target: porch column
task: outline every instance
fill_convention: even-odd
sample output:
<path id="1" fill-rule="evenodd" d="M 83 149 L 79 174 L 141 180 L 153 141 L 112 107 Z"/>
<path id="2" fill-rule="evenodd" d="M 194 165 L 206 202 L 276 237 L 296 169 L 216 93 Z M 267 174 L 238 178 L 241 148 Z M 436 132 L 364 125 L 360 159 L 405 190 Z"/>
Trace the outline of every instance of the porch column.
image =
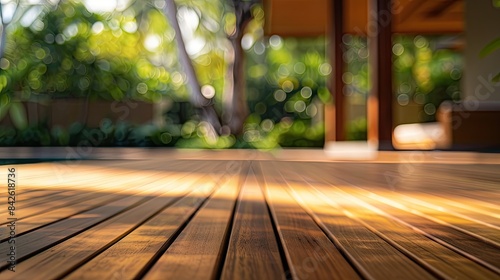
<path id="1" fill-rule="evenodd" d="M 392 140 L 393 126 L 393 97 L 392 74 L 392 23 L 391 0 L 369 0 L 368 17 L 368 34 L 370 78 L 371 86 L 367 107 L 368 129 L 368 141 L 378 145 L 378 150 L 393 150 Z"/>
<path id="2" fill-rule="evenodd" d="M 334 99 L 333 104 L 331 108 L 334 112 L 327 114 L 326 118 L 333 118 L 333 121 L 328 124 L 335 126 L 325 129 L 333 132 L 329 140 L 330 141 L 346 141 L 345 116 L 345 101 L 343 92 L 344 84 L 342 78 L 344 67 L 343 57 L 344 47 L 342 39 L 344 30 L 344 14 L 343 5 L 344 0 L 331 0 L 331 21 L 328 27 L 328 31 L 330 40 L 328 53 L 329 51 L 330 60 L 333 70 L 332 76 L 330 80 L 330 91 Z"/>

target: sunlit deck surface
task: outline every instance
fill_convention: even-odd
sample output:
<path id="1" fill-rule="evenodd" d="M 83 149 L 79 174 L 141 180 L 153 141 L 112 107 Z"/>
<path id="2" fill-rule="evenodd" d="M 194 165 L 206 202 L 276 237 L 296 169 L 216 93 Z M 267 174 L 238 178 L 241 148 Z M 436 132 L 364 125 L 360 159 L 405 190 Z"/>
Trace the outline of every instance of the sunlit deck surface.
<path id="1" fill-rule="evenodd" d="M 399 152 L 380 153 L 376 160 L 341 161 L 328 158 L 322 151 L 284 150 L 275 152 L 239 151 L 179 151 L 169 150 L 95 149 L 86 160 L 63 161 L 2 166 L 0 180 L 6 182 L 8 166 L 17 168 L 16 235 L 16 272 L 7 271 L 8 235 L 7 191 L 2 191 L 0 250 L 2 256 L 0 279 L 286 279 L 500 279 L 500 154 Z M 73 158 L 69 150 L 42 150 L 39 154 L 54 158 Z M 28 157 L 34 151 L 21 149 L 16 152 L 4 150 L 2 156 Z"/>

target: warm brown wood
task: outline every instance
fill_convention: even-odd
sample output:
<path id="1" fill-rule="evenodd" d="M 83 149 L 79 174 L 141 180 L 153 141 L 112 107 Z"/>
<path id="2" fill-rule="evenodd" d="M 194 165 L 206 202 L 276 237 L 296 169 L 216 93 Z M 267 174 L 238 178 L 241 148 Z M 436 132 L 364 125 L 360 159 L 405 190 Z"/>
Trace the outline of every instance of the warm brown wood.
<path id="1" fill-rule="evenodd" d="M 326 230 L 330 237 L 356 267 L 364 277 L 369 278 L 399 279 L 402 277 L 409 277 L 413 279 L 433 279 L 434 277 L 424 269 L 416 264 L 412 259 L 405 255 L 356 220 L 352 218 L 350 213 L 339 207 L 339 203 L 343 201 L 341 197 L 332 195 L 330 200 L 325 200 L 324 196 L 314 192 L 315 186 L 320 187 L 324 185 L 315 180 L 314 186 L 306 183 L 300 184 L 295 182 L 291 185 L 294 191 L 296 198 L 302 201 L 302 205 L 315 217 L 317 222 L 322 224 L 324 230 Z M 289 177 L 291 172 L 284 173 L 285 178 Z M 309 175 L 316 175 L 313 170 Z"/>
<path id="2" fill-rule="evenodd" d="M 81 212 L 87 211 L 113 201 L 121 199 L 127 196 L 127 192 L 134 194 L 140 192 L 136 187 L 140 186 L 145 177 L 141 176 L 137 176 L 129 180 L 125 184 L 116 179 L 114 176 L 119 177 L 125 173 L 117 172 L 105 181 L 103 180 L 99 182 L 109 188 L 119 184 L 120 189 L 113 193 L 103 192 L 94 190 L 90 191 L 81 190 L 77 191 L 70 190 L 63 193 L 66 194 L 62 198 L 55 195 L 50 195 L 46 197 L 45 203 L 37 204 L 36 207 L 25 207 L 25 205 L 19 202 L 17 204 L 21 211 L 22 215 L 17 214 L 18 224 L 16 232 L 18 235 L 38 227 L 66 218 L 70 217 Z M 0 227 L 0 236 L 6 237 L 0 239 L 3 241 L 7 239 L 8 227 Z M 173 183 L 179 178 L 171 176 L 168 183 Z M 8 223 L 6 220 L 2 225 Z M 153 176 L 150 178 L 158 178 Z M 155 173 L 156 175 L 161 173 Z"/>
<path id="3" fill-rule="evenodd" d="M 27 218 L 43 215 L 48 212 L 58 209 L 66 207 L 70 207 L 76 204 L 95 199 L 104 195 L 93 192 L 78 192 L 74 191 L 72 195 L 59 197 L 57 195 L 49 196 L 51 198 L 44 203 L 33 206 L 25 206 L 19 201 L 18 205 L 19 209 L 23 209 L 17 214 L 18 220 L 23 220 Z M 0 217 L 1 221 L 7 220 L 8 213 L 3 213 Z"/>
<path id="4" fill-rule="evenodd" d="M 428 202 L 401 195 L 386 195 L 387 198 L 405 203 L 412 212 L 420 216 L 445 226 L 450 227 L 467 234 L 475 237 L 500 248 L 500 234 L 498 234 L 500 227 L 493 224 L 491 224 L 445 209 Z"/>
<path id="5" fill-rule="evenodd" d="M 329 45 L 330 53 L 330 63 L 334 69 L 331 79 L 331 91 L 334 97 L 335 111 L 335 141 L 346 141 L 346 109 L 344 94 L 344 87 L 345 85 L 343 80 L 344 68 L 344 58 L 343 58 L 345 46 L 343 43 L 344 27 L 344 0 L 336 0 L 331 3 L 332 11 L 332 18 L 329 37 L 330 39 Z"/>
<path id="6" fill-rule="evenodd" d="M 448 248 L 456 251 L 469 258 L 476 260 L 483 265 L 499 273 L 500 271 L 500 247 L 494 245 L 484 241 L 482 238 L 478 238 L 470 235 L 458 230 L 423 217 L 404 207 L 397 207 L 398 205 L 386 200 L 375 197 L 371 202 L 375 204 L 381 209 L 392 214 L 391 215 L 403 221 L 407 224 L 419 229 L 420 232 L 424 233 L 433 240 L 442 244 L 446 244 Z"/>
<path id="7" fill-rule="evenodd" d="M 76 191 L 66 191 L 49 190 L 40 192 L 41 197 L 26 197 L 24 193 L 22 192 L 19 193 L 16 198 L 16 203 L 19 207 L 23 209 L 23 212 L 18 215 L 18 218 L 31 216 L 35 213 L 51 208 L 50 204 L 51 202 L 71 199 L 83 193 Z M 0 221 L 6 220 L 8 213 L 8 209 L 0 209 Z M 27 194 L 31 194 L 35 192 L 31 192 Z M 7 200 L 7 197 L 3 198 L 3 199 Z M 5 224 L 3 221 L 1 224 Z M 47 205 L 47 207 L 43 207 Z"/>
<path id="8" fill-rule="evenodd" d="M 221 278 L 226 280 L 235 279 L 285 279 L 285 272 L 281 260 L 278 247 L 264 197 L 258 182 L 252 169 L 250 169 L 246 180 L 242 188 L 235 214 L 233 227 Z"/>
<path id="9" fill-rule="evenodd" d="M 321 198 L 314 196 L 310 196 L 303 189 L 300 194 L 304 199 L 311 210 L 317 215 L 318 219 L 322 222 L 332 238 L 336 238 L 338 245 L 342 247 L 346 254 L 350 256 L 351 261 L 354 261 L 358 265 L 357 269 L 366 277 L 390 279 L 401 279 L 402 277 L 416 279 L 434 279 L 432 275 L 384 240 L 359 223 L 348 216 L 338 208 L 334 208 L 321 202 L 313 202 Z"/>
<path id="10" fill-rule="evenodd" d="M 123 198 L 115 200 L 108 204 L 97 207 L 62 220 L 58 222 L 44 226 L 37 230 L 18 237 L 16 241 L 17 247 L 17 258 L 22 258 L 30 255 L 37 251 L 45 249 L 59 242 L 112 217 L 122 212 L 138 206 L 147 201 L 147 199 L 159 194 L 158 191 L 165 192 L 161 188 L 169 184 L 162 185 L 160 184 L 150 187 L 145 183 L 143 188 L 129 194 Z M 0 250 L 6 251 L 10 245 L 5 241 L 0 244 Z M 196 176 L 190 176 L 186 183 L 192 182 L 192 180 L 197 180 Z M 119 185 L 126 186 L 128 182 L 118 181 Z M 174 186 L 165 190 L 172 190 L 179 186 Z M 201 166 L 208 166 L 208 162 Z M 175 178 L 172 178 L 172 182 L 175 183 Z M 3 264 L 2 269 L 7 265 Z"/>
<path id="11" fill-rule="evenodd" d="M 21 197 L 23 202 L 35 203 L 39 201 L 43 201 L 47 197 L 45 196 L 52 195 L 61 194 L 65 192 L 65 190 L 49 190 L 39 189 L 41 190 L 33 189 L 25 189 L 23 188 L 21 192 L 18 195 L 21 200 Z M 6 193 L 2 193 L 0 196 L 1 198 L 5 198 L 9 195 Z M 4 212 L 5 210 L 1 209 L 0 211 Z"/>
<path id="12" fill-rule="evenodd" d="M 362 200 L 347 196 L 341 193 L 328 191 L 330 197 L 336 197 L 343 198 L 339 201 L 346 201 L 339 206 L 351 214 L 353 218 L 361 222 L 365 226 L 382 238 L 410 256 L 421 265 L 432 271 L 437 275 L 446 278 L 450 277 L 454 279 L 492 279 L 497 275 L 473 261 L 443 246 L 434 242 L 421 233 L 416 232 L 407 226 L 398 222 L 381 210 Z"/>
<path id="13" fill-rule="evenodd" d="M 424 215 L 413 208 L 411 204 L 402 204 L 400 199 L 390 199 L 392 194 L 373 188 L 369 191 L 359 187 L 359 183 L 356 185 L 352 185 L 341 179 L 317 173 L 319 180 L 327 180 L 333 184 L 343 186 L 334 188 L 352 195 L 373 205 L 389 214 L 391 218 L 401 223 L 443 246 L 483 266 L 496 273 L 500 273 L 500 264 L 498 260 L 500 256 L 499 246 L 493 241 L 487 238 L 464 231 L 459 227 L 453 226 L 433 217 Z M 343 171 L 343 177 L 349 178 L 349 181 L 357 181 L 352 178 L 354 174 L 349 174 Z M 490 234 L 494 234 L 494 230 L 488 229 Z M 382 195 L 377 195 L 382 192 L 385 193 Z"/>
<path id="14" fill-rule="evenodd" d="M 215 151 L 131 150 L 134 155 L 146 155 L 148 160 L 99 160 L 76 162 L 55 168 L 54 163 L 19 164 L 20 198 L 26 195 L 18 210 L 34 215 L 17 221 L 16 228 L 16 273 L 8 271 L 6 262 L 0 263 L 0 279 L 50 279 L 59 277 L 75 279 L 244 279 L 253 277 L 261 279 L 353 279 L 357 277 L 370 279 L 500 279 L 500 212 L 498 207 L 500 176 L 500 154 L 405 152 L 380 152 L 376 160 L 333 162 L 321 150 L 284 150 L 268 152 L 236 150 Z M 7 226 L 1 226 L 0 253 L 7 254 L 9 250 Z M 111 155 L 130 150 L 112 149 L 96 156 Z"/>
<path id="15" fill-rule="evenodd" d="M 127 197 L 119 194 L 104 195 L 96 194 L 89 196 L 85 196 L 86 200 L 80 201 L 78 203 L 70 204 L 70 207 L 66 207 L 48 208 L 46 212 L 41 212 L 37 215 L 22 219 L 18 222 L 18 226 L 16 232 L 18 235 L 53 222 L 67 218 L 82 212 L 88 211 L 111 202 Z M 8 228 L 4 226 L 5 227 L 0 228 L 0 236 L 5 237 L 0 240 L 5 241 L 8 237 Z"/>
<path id="16" fill-rule="evenodd" d="M 370 77 L 371 87 L 368 105 L 368 121 L 369 125 L 368 140 L 371 142 L 378 142 L 379 150 L 392 150 L 393 110 L 392 53 L 392 17 L 391 6 L 392 0 L 369 0 L 369 11 L 368 34 Z"/>
<path id="17" fill-rule="evenodd" d="M 337 0 L 264 0 L 264 9 L 266 16 L 264 31 L 267 36 L 276 35 L 288 37 L 313 37 L 322 36 L 328 33 L 328 27 L 331 21 L 331 16 L 328 12 L 328 5 Z M 465 0 L 457 1 L 448 6 L 440 13 L 432 14 L 433 10 L 439 9 L 449 0 L 396 0 L 393 6 L 393 10 L 395 21 L 394 29 L 396 33 L 413 34 L 456 34 L 464 32 L 464 22 Z M 368 33 L 368 0 L 347 0 L 345 4 L 345 15 L 346 21 L 344 30 L 348 33 L 364 36 Z"/>
<path id="18" fill-rule="evenodd" d="M 148 199 L 135 207 L 99 224 L 84 232 L 75 236 L 69 240 L 54 246 L 49 250 L 41 253 L 20 264 L 15 277 L 33 278 L 55 278 L 63 276 L 69 272 L 74 268 L 106 247 L 129 233 L 142 223 L 176 199 L 185 194 L 189 190 L 191 186 L 187 186 L 180 189 L 178 193 L 169 195 L 161 192 L 157 193 L 158 196 Z M 52 265 L 53 269 L 40 271 L 41 269 Z"/>
<path id="19" fill-rule="evenodd" d="M 142 271 L 166 243 L 170 243 L 176 232 L 183 224 L 189 222 L 189 217 L 195 213 L 199 207 L 213 191 L 215 183 L 224 183 L 209 180 L 210 175 L 206 175 L 198 181 L 194 183 L 196 189 L 174 204 L 161 212 L 136 229 L 124 238 L 84 265 L 69 275 L 64 279 L 131 279 Z M 228 176 L 235 176 L 231 174 Z"/>
<path id="20" fill-rule="evenodd" d="M 187 226 L 174 242 L 147 273 L 144 278 L 147 279 L 213 279 L 218 272 L 219 265 L 223 262 L 222 258 L 224 255 L 225 244 L 230 228 L 230 223 L 236 201 L 240 188 L 239 181 L 244 179 L 245 174 L 241 174 L 242 178 L 233 175 L 232 170 L 224 176 L 230 176 L 228 183 L 215 193 L 205 205 L 196 214 Z"/>
<path id="21" fill-rule="evenodd" d="M 326 187 L 319 187 L 323 195 L 326 200 L 336 204 L 342 210 L 349 214 L 351 218 L 359 222 L 383 239 L 390 243 L 401 251 L 414 258 L 414 260 L 441 277 L 446 278 L 450 277 L 454 279 L 492 279 L 497 275 L 471 260 L 443 246 L 434 242 L 421 233 L 415 231 L 407 225 L 401 223 L 391 215 L 383 211 L 357 196 L 353 196 L 346 192 L 336 191 L 332 188 Z"/>
<path id="22" fill-rule="evenodd" d="M 44 227 L 40 230 L 17 237 L 16 242 L 18 244 L 17 249 L 17 257 L 20 258 L 27 257 L 35 252 L 46 248 L 57 242 L 65 239 L 102 221 L 139 202 L 142 198 L 138 196 L 133 196 L 122 199 L 101 207 L 96 208 L 90 211 L 74 216 L 67 220 Z M 5 253 L 8 249 L 9 245 L 6 241 L 0 244 L 0 250 Z M 0 276 L 3 277 L 9 277 L 8 271 L 4 270 Z M 6 266 L 5 264 L 1 268 L 5 270 Z M 10 274 L 11 278 L 17 275 Z"/>
<path id="23" fill-rule="evenodd" d="M 286 188 L 288 184 L 295 184 L 294 178 L 286 178 L 294 180 L 290 183 L 287 183 L 288 180 L 282 178 L 278 168 L 273 163 L 262 163 L 261 171 L 265 185 L 266 192 L 283 247 L 290 267 L 291 275 L 297 279 L 360 279 L 356 272 L 310 216 L 308 215 L 288 192 Z"/>

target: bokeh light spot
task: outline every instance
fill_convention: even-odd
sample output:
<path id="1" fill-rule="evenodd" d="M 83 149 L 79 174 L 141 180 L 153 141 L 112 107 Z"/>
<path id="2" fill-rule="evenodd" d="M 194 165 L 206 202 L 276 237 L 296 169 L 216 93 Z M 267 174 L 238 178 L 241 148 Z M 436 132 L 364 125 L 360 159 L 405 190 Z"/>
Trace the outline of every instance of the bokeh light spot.
<path id="1" fill-rule="evenodd" d="M 285 92 L 290 93 L 294 88 L 294 84 L 289 80 L 287 80 L 283 82 L 282 87 L 282 88 Z"/>
<path id="2" fill-rule="evenodd" d="M 306 110 L 306 114 L 310 117 L 315 117 L 317 114 L 318 113 L 318 109 L 316 105 L 312 104 L 308 106 Z"/>
<path id="3" fill-rule="evenodd" d="M 273 121 L 269 119 L 264 119 L 266 120 L 262 121 L 261 126 L 264 131 L 268 132 L 272 131 L 272 130 L 274 127 L 274 123 Z"/>
<path id="4" fill-rule="evenodd" d="M 401 106 L 405 106 L 409 104 L 409 96 L 406 94 L 400 94 L 397 98 L 398 105 L 399 103 Z"/>
<path id="5" fill-rule="evenodd" d="M 160 47 L 162 41 L 161 37 L 155 34 L 151 34 L 147 36 L 144 42 L 144 45 L 146 49 L 152 52 L 159 48 L 159 45 Z"/>
<path id="6" fill-rule="evenodd" d="M 450 73 L 450 77 L 454 80 L 459 80 L 462 76 L 462 75 L 461 71 L 457 69 L 453 69 Z"/>
<path id="7" fill-rule="evenodd" d="M 434 104 L 430 103 L 429 103 L 424 106 L 424 112 L 428 115 L 434 115 L 436 112 L 436 108 Z"/>
<path id="8" fill-rule="evenodd" d="M 280 36 L 276 35 L 274 35 L 269 38 L 269 43 L 272 48 L 277 50 L 281 48 L 283 44 L 283 42 Z"/>
<path id="9" fill-rule="evenodd" d="M 324 76 L 326 76 L 330 74 L 332 70 L 332 68 L 330 64 L 328 63 L 323 63 L 319 68 L 320 73 Z"/>
<path id="10" fill-rule="evenodd" d="M 252 35 L 248 33 L 244 35 L 241 41 L 241 45 L 244 50 L 248 50 L 252 47 L 254 43 L 254 39 Z"/>
<path id="11" fill-rule="evenodd" d="M 298 74 L 303 74 L 305 72 L 306 68 L 305 64 L 301 62 L 297 62 L 294 66 L 294 71 Z"/>
<path id="12" fill-rule="evenodd" d="M 92 26 L 92 31 L 94 34 L 98 34 L 102 32 L 104 29 L 104 24 L 100 21 L 95 22 Z"/>
<path id="13" fill-rule="evenodd" d="M 267 105 L 262 102 L 260 102 L 255 105 L 255 113 L 260 114 L 258 115 L 263 115 L 267 110 Z"/>
<path id="14" fill-rule="evenodd" d="M 422 36 L 419 35 L 414 38 L 414 43 L 417 48 L 424 48 L 428 46 L 428 42 L 426 38 Z"/>
<path id="15" fill-rule="evenodd" d="M 205 85 L 201 88 L 201 92 L 202 94 L 205 98 L 210 99 L 214 97 L 216 93 L 215 88 L 211 85 Z"/>
<path id="16" fill-rule="evenodd" d="M 144 83 L 139 83 L 137 86 L 137 92 L 141 94 L 145 94 L 148 90 L 148 86 Z"/>
<path id="17" fill-rule="evenodd" d="M 312 90 L 311 88 L 306 86 L 301 89 L 301 95 L 302 97 L 307 99 L 311 97 L 312 95 Z"/>
<path id="18" fill-rule="evenodd" d="M 394 44 L 394 45 L 392 50 L 394 55 L 399 56 L 403 54 L 404 50 L 404 48 L 402 44 L 398 43 Z"/>
<path id="19" fill-rule="evenodd" d="M 304 112 L 306 108 L 306 105 L 304 101 L 300 100 L 296 102 L 295 101 L 294 107 L 295 111 L 301 113 L 299 112 Z"/>
<path id="20" fill-rule="evenodd" d="M 274 99 L 279 102 L 281 102 L 285 100 L 286 98 L 286 93 L 282 90 L 276 90 L 274 93 Z"/>

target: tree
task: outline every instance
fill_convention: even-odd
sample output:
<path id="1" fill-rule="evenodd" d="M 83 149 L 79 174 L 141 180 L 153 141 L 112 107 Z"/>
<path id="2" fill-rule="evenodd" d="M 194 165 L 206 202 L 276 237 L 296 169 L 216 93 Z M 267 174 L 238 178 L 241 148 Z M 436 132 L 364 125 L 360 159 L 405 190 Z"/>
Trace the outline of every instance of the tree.
<path id="1" fill-rule="evenodd" d="M 46 12 L 52 8 L 58 5 L 59 1 L 41 1 L 37 3 L 33 3 L 32 1 L 12 0 L 0 4 L 0 16 L 1 20 L 0 33 L 0 58 L 4 56 L 7 34 L 7 29 L 11 24 L 16 23 L 23 17 L 26 12 L 32 10 L 38 14 L 42 14 Z M 4 13 L 4 6 L 9 5 L 12 7 L 11 14 L 6 16 Z M 37 11 L 34 10 L 37 9 Z"/>
<path id="2" fill-rule="evenodd" d="M 196 122 L 208 128 L 208 136 L 239 134 L 243 132 L 243 125 L 249 113 L 245 91 L 245 53 L 241 45 L 246 27 L 252 19 L 252 7 L 259 1 L 213 0 L 199 1 L 195 0 L 133 1 L 126 7 L 120 6 L 116 11 L 99 14 L 89 13 L 79 0 L 57 2 L 45 0 L 43 8 L 30 24 L 22 26 L 17 23 L 11 30 L 13 36 L 9 39 L 7 63 L 2 75 L 8 77 L 6 83 L 0 91 L 4 94 L 14 94 L 22 99 L 27 98 L 33 93 L 55 96 L 75 96 L 121 100 L 125 98 L 137 98 L 154 99 L 155 91 L 163 96 L 176 95 L 174 100 L 184 102 L 187 98 L 197 113 Z M 180 33 L 186 31 L 179 24 L 179 18 L 186 9 L 196 13 L 199 22 L 194 35 L 202 38 L 205 45 L 199 53 L 188 52 L 189 48 Z M 147 43 L 152 27 L 162 38 L 161 47 L 154 50 L 148 48 Z M 6 3 L 16 3 L 16 19 L 34 5 L 31 0 L 21 5 L 22 0 L 11 0 Z M 157 78 L 153 79 L 145 71 L 154 72 L 160 69 L 168 81 L 158 82 Z M 201 89 L 208 86 L 215 92 L 215 96 L 205 96 Z M 173 85 L 174 78 L 182 74 L 182 82 Z M 131 32 L 122 26 L 130 24 L 136 25 Z M 2 21 L 4 29 L 11 21 L 7 17 Z M 148 94 L 136 94 L 138 86 Z M 27 67 L 18 67 L 18 62 L 27 63 Z M 2 42 L 0 51 L 6 46 Z M 121 51 L 115 51 L 119 44 Z M 204 64 L 207 59 L 213 63 Z"/>
<path id="3" fill-rule="evenodd" d="M 157 2 L 146 4 L 142 1 L 132 1 L 130 8 L 135 10 L 138 20 L 143 19 L 150 9 L 161 8 L 170 25 L 175 31 L 175 38 L 180 64 L 188 79 L 190 101 L 194 107 L 198 108 L 201 119 L 211 124 L 214 132 L 220 134 L 228 133 L 239 134 L 243 131 L 243 124 L 249 112 L 245 91 L 244 51 L 241 46 L 241 41 L 245 33 L 245 28 L 252 19 L 252 7 L 260 1 L 256 0 L 215 0 L 209 1 L 175 0 L 165 0 L 165 5 L 158 7 Z M 221 104 L 216 104 L 216 99 L 207 99 L 202 94 L 199 80 L 192 59 L 186 51 L 186 45 L 181 35 L 178 19 L 178 11 L 179 7 L 188 7 L 197 11 L 199 19 L 198 34 L 207 37 L 207 41 L 215 41 L 214 48 L 223 49 L 226 68 Z M 234 26 L 227 28 L 222 27 L 215 31 L 203 26 L 202 21 L 223 22 L 229 14 L 233 14 L 235 18 Z M 220 107 L 218 112 L 215 108 Z"/>
<path id="4" fill-rule="evenodd" d="M 231 45 L 228 52 L 227 59 L 228 67 L 226 81 L 226 88 L 224 94 L 223 120 L 233 134 L 240 134 L 243 128 L 243 124 L 249 113 L 248 105 L 246 95 L 245 70 L 244 62 L 245 58 L 243 49 L 241 44 L 247 25 L 253 19 L 251 9 L 259 1 L 229 0 L 229 3 L 235 13 L 236 21 L 235 27 L 232 34 L 228 34 Z"/>
<path id="5" fill-rule="evenodd" d="M 179 59 L 181 65 L 187 76 L 190 93 L 190 100 L 193 106 L 197 108 L 202 119 L 208 124 L 209 124 L 211 137 L 215 137 L 215 135 L 221 131 L 221 126 L 216 112 L 213 106 L 212 101 L 203 96 L 200 85 L 191 61 L 187 52 L 184 41 L 181 35 L 181 31 L 177 17 L 177 8 L 174 0 L 165 0 L 166 4 L 163 10 L 170 24 L 176 33 L 175 38 L 177 43 Z"/>
<path id="6" fill-rule="evenodd" d="M 231 33 L 227 34 L 230 44 L 226 44 L 226 71 L 225 86 L 223 94 L 222 117 L 222 122 L 225 128 L 222 132 L 216 112 L 210 101 L 201 94 L 200 85 L 197 79 L 192 63 L 186 50 L 177 18 L 177 8 L 174 0 L 166 0 L 166 4 L 164 7 L 165 14 L 176 33 L 176 41 L 178 46 L 179 58 L 188 77 L 191 93 L 191 101 L 195 107 L 202 108 L 204 117 L 218 133 L 227 133 L 240 134 L 243 129 L 243 124 L 249 112 L 245 91 L 245 85 L 244 52 L 241 45 L 241 41 L 245 32 L 245 28 L 252 18 L 251 8 L 259 1 L 256 0 L 228 0 L 226 7 L 228 6 L 230 11 L 234 13 L 236 18 L 235 27 Z"/>

